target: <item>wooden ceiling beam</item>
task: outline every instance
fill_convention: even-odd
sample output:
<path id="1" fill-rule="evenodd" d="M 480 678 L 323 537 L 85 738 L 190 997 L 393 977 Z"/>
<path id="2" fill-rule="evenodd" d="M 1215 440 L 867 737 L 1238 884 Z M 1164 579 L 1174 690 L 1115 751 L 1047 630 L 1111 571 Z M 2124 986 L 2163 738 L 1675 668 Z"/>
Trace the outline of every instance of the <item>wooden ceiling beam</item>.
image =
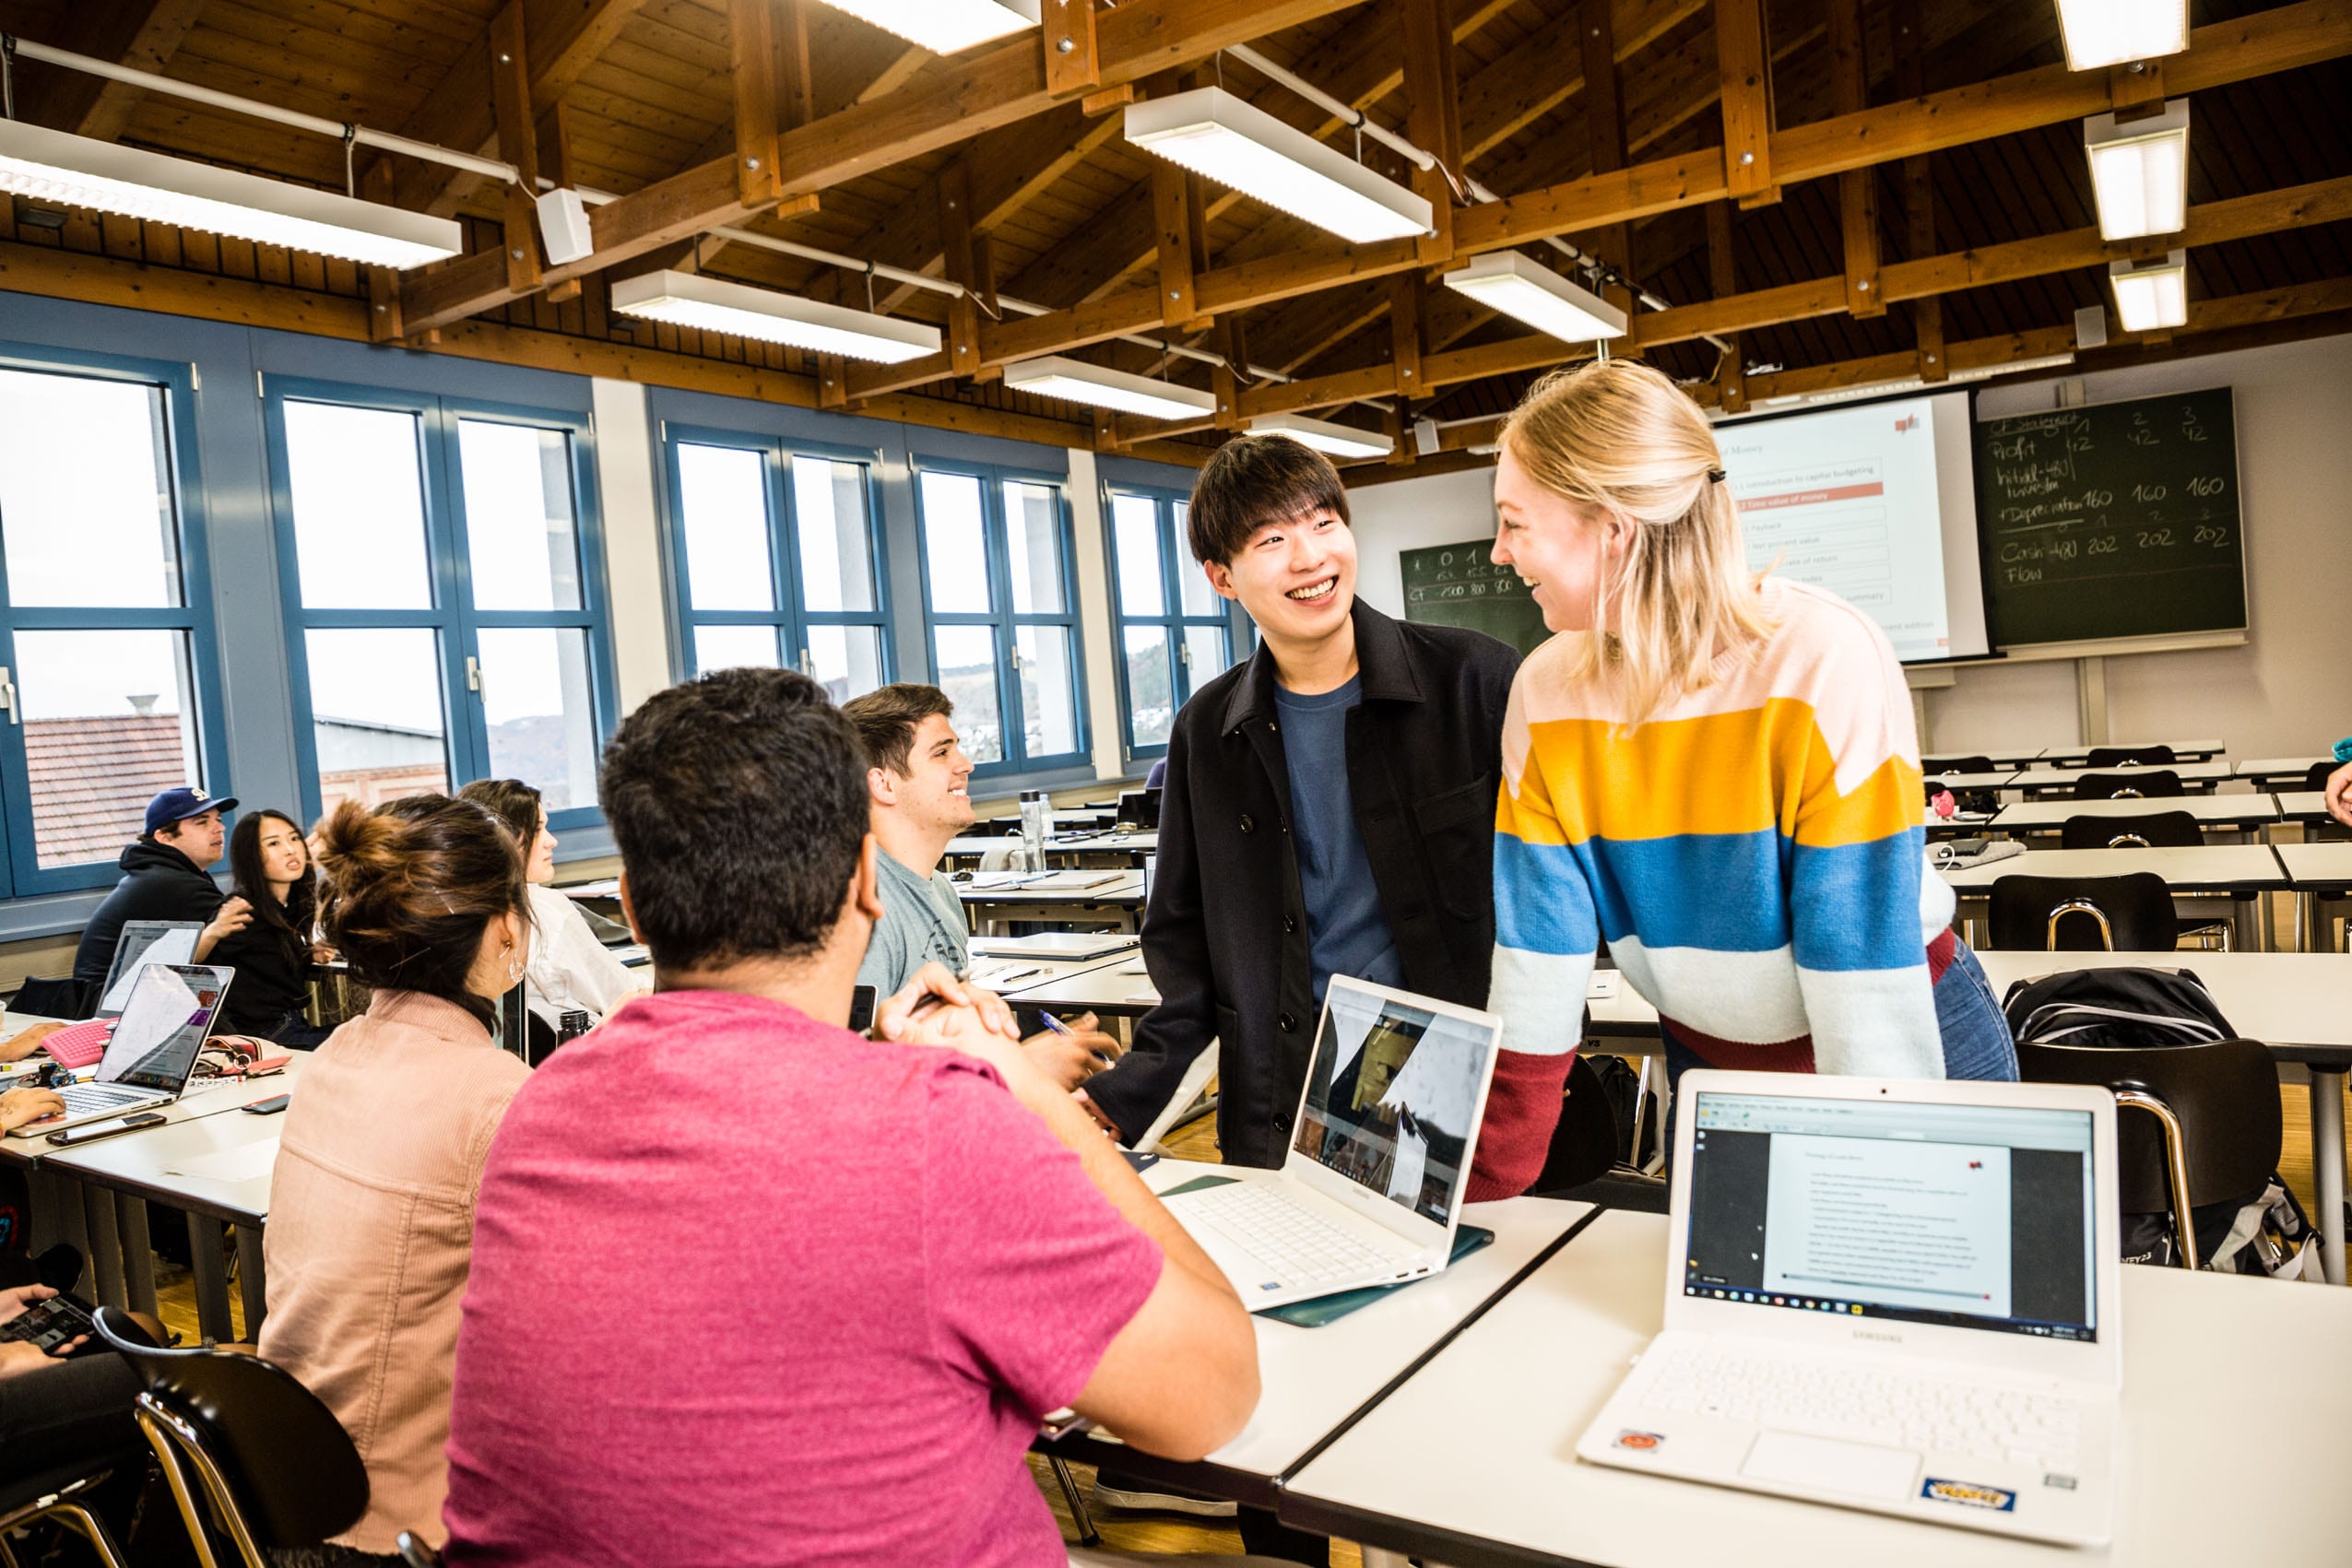
<path id="1" fill-rule="evenodd" d="M 1759 205 L 1778 198 L 1778 187 L 1773 171 L 1768 52 L 1766 47 L 1762 0 L 1716 0 L 1714 11 L 1726 180 L 1729 195 L 1744 205 Z"/>
<path id="2" fill-rule="evenodd" d="M 163 73 L 204 9 L 207 0 L 81 0 L 64 12 L 62 34 L 51 41 L 56 47 L 152 73 Z M 112 141 L 122 136 L 141 96 L 138 88 L 61 66 L 38 65 L 30 70 L 19 60 L 16 112 L 18 118 L 48 127 Z"/>
<path id="3" fill-rule="evenodd" d="M 1884 315 L 1886 307 L 1878 280 L 1881 254 L 1876 170 L 1864 168 L 1838 175 L 1841 233 L 1844 253 L 1849 312 L 1862 318 Z M 1833 102 L 1838 113 L 1856 113 L 1868 107 L 1866 45 L 1861 0 L 1829 0 L 1828 10 Z"/>

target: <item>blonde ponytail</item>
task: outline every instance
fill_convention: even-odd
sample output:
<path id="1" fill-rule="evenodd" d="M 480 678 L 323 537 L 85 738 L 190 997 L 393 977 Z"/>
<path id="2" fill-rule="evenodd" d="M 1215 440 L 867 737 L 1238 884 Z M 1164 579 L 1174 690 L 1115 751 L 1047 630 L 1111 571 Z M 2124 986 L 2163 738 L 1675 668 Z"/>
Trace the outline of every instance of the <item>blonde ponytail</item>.
<path id="1" fill-rule="evenodd" d="M 1753 651 L 1774 629 L 1755 590 L 1762 577 L 1747 569 L 1740 526 L 1710 428 L 1696 406 L 1656 369 L 1634 360 L 1610 360 L 1552 372 L 1535 385 L 1503 424 L 1498 441 L 1536 484 L 1584 508 L 1622 517 L 1635 525 L 1614 576 L 1597 587 L 1592 631 L 1567 674 L 1572 679 L 1609 678 L 1630 728 L 1713 681 L 1718 657 Z M 1608 624 L 1605 607 L 1616 606 L 1616 624 Z"/>

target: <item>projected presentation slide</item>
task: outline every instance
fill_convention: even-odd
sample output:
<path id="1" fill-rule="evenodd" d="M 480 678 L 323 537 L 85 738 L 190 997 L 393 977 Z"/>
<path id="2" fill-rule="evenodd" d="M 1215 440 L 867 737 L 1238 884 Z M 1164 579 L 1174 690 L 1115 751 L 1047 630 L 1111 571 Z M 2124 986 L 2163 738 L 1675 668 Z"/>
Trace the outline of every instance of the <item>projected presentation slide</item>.
<path id="1" fill-rule="evenodd" d="M 1956 646 L 1948 596 L 1945 509 L 1956 504 L 1966 515 L 1960 531 L 1973 549 L 1973 487 L 1967 456 L 1965 408 L 1944 421 L 1956 429 L 1939 432 L 1935 397 L 1920 396 L 1719 427 L 1717 433 L 1752 567 L 1831 591 L 1875 619 L 1904 661 L 1931 660 L 1984 649 Z"/>

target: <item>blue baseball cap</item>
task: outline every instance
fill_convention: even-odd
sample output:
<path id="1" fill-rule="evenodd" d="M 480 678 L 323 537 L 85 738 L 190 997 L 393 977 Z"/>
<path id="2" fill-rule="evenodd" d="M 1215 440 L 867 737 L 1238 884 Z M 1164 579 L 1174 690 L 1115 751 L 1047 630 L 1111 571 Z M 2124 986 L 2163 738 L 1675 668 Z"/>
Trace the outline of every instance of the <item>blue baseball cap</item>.
<path id="1" fill-rule="evenodd" d="M 201 788 L 183 786 L 161 792 L 151 800 L 146 811 L 145 832 L 151 835 L 164 828 L 216 809 L 224 812 L 233 810 L 239 803 L 234 797 L 212 798 Z"/>

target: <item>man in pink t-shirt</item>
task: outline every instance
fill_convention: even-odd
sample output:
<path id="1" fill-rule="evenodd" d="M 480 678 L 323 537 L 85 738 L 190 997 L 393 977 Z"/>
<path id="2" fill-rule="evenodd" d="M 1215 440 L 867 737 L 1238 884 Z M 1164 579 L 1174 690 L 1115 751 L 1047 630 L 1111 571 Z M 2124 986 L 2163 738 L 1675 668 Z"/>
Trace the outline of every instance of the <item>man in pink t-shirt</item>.
<path id="1" fill-rule="evenodd" d="M 1150 1452 L 1198 1458 L 1239 1431 L 1259 1394 L 1255 1341 L 1241 1303 L 1070 1097 L 1026 1063 L 1003 1005 L 936 969 L 884 1006 L 877 1041 L 842 1028 L 879 899 L 857 740 L 812 682 L 791 671 L 739 669 L 669 690 L 632 714 L 608 750 L 600 794 L 624 860 L 623 902 L 655 961 L 658 986 L 543 1066 L 514 1099 L 490 1152 L 481 1185 L 455 1377 L 445 1515 L 453 1564 L 1055 1565 L 1066 1562 L 1058 1531 L 1022 1457 L 1043 1413 L 1070 1404 Z"/>

